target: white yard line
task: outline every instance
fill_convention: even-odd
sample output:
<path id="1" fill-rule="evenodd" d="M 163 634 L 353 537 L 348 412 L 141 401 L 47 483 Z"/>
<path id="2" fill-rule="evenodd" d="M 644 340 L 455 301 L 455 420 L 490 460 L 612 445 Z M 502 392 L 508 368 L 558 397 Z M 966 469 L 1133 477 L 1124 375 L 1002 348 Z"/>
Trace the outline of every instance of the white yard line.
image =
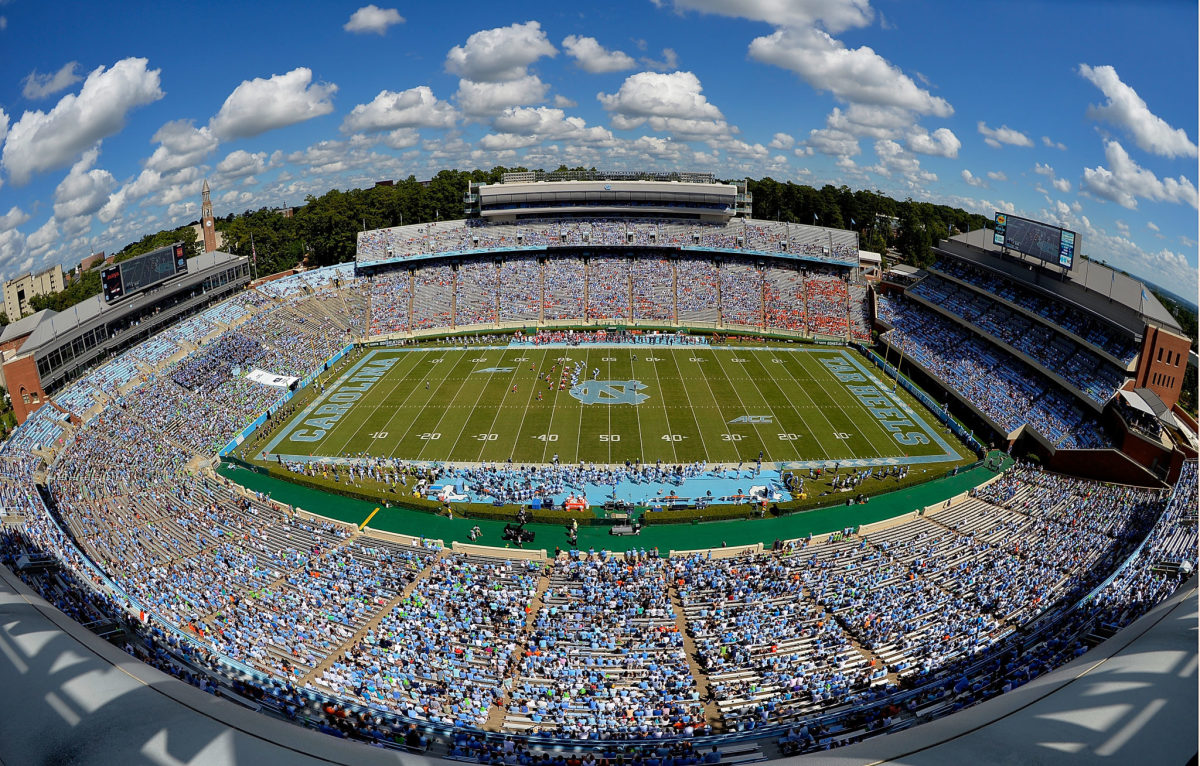
<path id="1" fill-rule="evenodd" d="M 744 409 L 746 405 L 740 394 L 738 387 L 733 378 L 729 375 L 720 359 L 721 351 L 714 351 L 714 357 L 718 359 L 718 364 L 733 389 Z M 768 399 L 758 387 L 753 378 L 747 374 L 747 378 L 755 388 L 760 398 L 770 412 L 773 420 L 777 425 L 782 425 Z M 766 455 L 766 446 L 774 443 L 762 438 L 762 433 L 755 425 L 755 429 L 758 433 L 763 444 L 764 459 L 769 459 Z M 788 442 L 796 454 L 796 459 L 801 459 L 801 455 L 797 446 L 794 442 Z M 738 353 L 736 350 L 726 353 Z"/>

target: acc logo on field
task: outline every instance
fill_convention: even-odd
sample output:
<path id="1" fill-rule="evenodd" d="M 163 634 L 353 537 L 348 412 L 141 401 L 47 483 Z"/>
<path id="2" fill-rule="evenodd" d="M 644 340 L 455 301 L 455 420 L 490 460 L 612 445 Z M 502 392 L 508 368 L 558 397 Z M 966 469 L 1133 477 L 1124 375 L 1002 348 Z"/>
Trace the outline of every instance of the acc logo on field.
<path id="1" fill-rule="evenodd" d="M 769 424 L 774 422 L 772 416 L 766 415 L 743 415 L 728 422 L 731 424 L 743 423 L 754 424 Z"/>
<path id="2" fill-rule="evenodd" d="M 514 372 L 515 368 L 513 367 L 493 367 L 489 368 L 485 368 L 474 371 L 476 373 L 509 373 Z"/>
<path id="3" fill-rule="evenodd" d="M 646 385 L 639 381 L 634 380 L 620 381 L 610 381 L 590 380 L 578 384 L 572 387 L 569 392 L 571 396 L 584 404 L 627 404 L 636 405 L 649 398 L 646 394 L 639 393 L 640 389 L 645 389 Z"/>

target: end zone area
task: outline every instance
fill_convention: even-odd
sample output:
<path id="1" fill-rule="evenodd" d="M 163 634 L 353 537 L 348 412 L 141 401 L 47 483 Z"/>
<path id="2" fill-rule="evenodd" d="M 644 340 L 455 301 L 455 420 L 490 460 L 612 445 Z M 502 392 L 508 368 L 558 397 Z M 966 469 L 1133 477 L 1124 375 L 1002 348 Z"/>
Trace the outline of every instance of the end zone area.
<path id="1" fill-rule="evenodd" d="M 583 346 L 373 348 L 328 374 L 324 388 L 282 424 L 253 457 L 271 461 L 383 459 L 464 464 L 511 461 L 516 464 L 585 462 L 610 465 L 629 461 L 734 465 L 762 460 L 786 469 L 825 466 L 860 467 L 959 462 L 970 454 L 914 399 L 876 376 L 855 350 L 844 348 L 732 347 L 674 347 L 594 344 Z"/>

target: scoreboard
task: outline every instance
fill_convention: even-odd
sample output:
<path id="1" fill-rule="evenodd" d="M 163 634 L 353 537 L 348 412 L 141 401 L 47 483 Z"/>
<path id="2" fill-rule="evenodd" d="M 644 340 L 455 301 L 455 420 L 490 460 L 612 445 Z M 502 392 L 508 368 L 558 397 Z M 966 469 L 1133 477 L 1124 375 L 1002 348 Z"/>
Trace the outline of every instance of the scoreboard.
<path id="1" fill-rule="evenodd" d="M 993 238 L 994 244 L 1026 254 L 1068 269 L 1072 268 L 1076 246 L 1077 233 L 1063 228 L 996 211 Z"/>
<path id="2" fill-rule="evenodd" d="M 179 274 L 187 272 L 187 260 L 185 247 L 181 242 L 173 244 L 107 267 L 101 272 L 102 292 L 106 303 L 112 303 L 141 292 Z"/>

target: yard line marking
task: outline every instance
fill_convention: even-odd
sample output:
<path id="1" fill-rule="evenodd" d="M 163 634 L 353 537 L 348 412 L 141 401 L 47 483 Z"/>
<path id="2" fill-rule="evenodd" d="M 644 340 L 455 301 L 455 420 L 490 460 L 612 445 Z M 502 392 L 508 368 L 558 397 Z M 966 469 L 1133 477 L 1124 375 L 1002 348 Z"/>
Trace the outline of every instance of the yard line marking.
<path id="1" fill-rule="evenodd" d="M 437 386 L 430 389 L 425 400 L 419 407 L 417 415 L 412 418 L 402 434 L 394 443 L 393 447 L 388 456 L 390 458 L 394 456 L 396 450 L 416 427 L 420 414 L 424 412 L 441 391 L 447 380 L 451 380 L 452 373 L 466 357 L 466 351 L 460 351 L 460 357 L 452 364 L 445 364 L 447 371 L 439 381 Z M 444 362 L 449 355 L 450 349 L 440 357 Z M 415 386 L 410 396 L 418 390 Z M 426 445 L 422 445 L 422 450 L 417 451 L 418 456 Z M 399 409 L 393 419 L 400 414 Z"/>
<path id="2" fill-rule="evenodd" d="M 684 377 L 678 362 L 677 354 L 669 354 L 679 373 L 679 378 L 690 409 L 692 404 L 688 387 L 684 381 Z M 704 449 L 706 460 L 710 459 L 710 452 L 707 446 L 703 431 L 695 414 L 695 410 L 692 408 L 692 413 L 702 445 Z M 720 408 L 715 399 L 712 395 L 711 388 L 709 388 L 710 398 L 712 398 L 714 405 L 720 413 Z M 722 419 L 725 416 L 721 415 Z"/>
<path id="3" fill-rule="evenodd" d="M 752 387 L 753 386 L 766 407 L 771 413 L 772 418 L 776 424 L 782 426 L 781 422 L 776 414 L 774 409 L 770 402 L 758 386 L 753 376 L 749 376 L 747 379 Z M 732 385 L 733 379 L 726 374 L 727 379 L 731 381 L 731 385 L 738 397 L 739 401 L 745 410 L 745 404 L 736 385 Z M 768 452 L 768 444 L 774 444 L 765 439 L 762 439 L 764 456 L 768 460 L 772 459 Z M 799 459 L 800 455 L 799 448 L 796 442 L 788 442 Z M 714 357 L 716 357 L 719 365 L 724 373 L 725 369 L 723 364 L 720 359 L 720 354 L 714 352 Z M 761 432 L 755 425 L 755 430 L 759 432 L 761 439 Z M 744 414 L 750 414 L 748 408 Z"/>
<path id="4" fill-rule="evenodd" d="M 332 452 L 334 456 L 340 456 L 344 451 L 347 446 L 351 444 L 358 435 L 358 433 L 372 421 L 374 412 L 383 407 L 385 403 L 389 401 L 392 394 L 396 389 L 406 378 L 412 368 L 408 368 L 403 374 L 399 374 L 396 381 L 385 395 L 379 399 L 377 403 L 370 403 L 368 413 L 359 423 L 348 438 L 344 440 L 339 448 L 335 450 L 325 449 L 325 440 L 320 444 L 319 451 L 324 452 Z M 387 427 L 374 429 L 377 431 L 386 431 Z M 360 399 L 357 405 L 368 404 Z M 326 438 L 327 440 L 334 435 L 331 433 Z M 388 376 L 390 377 L 394 371 L 390 370 Z M 414 362 L 413 367 L 420 362 Z M 412 354 L 415 358 L 420 355 Z M 406 359 L 402 355 L 401 359 Z"/>
<path id="5" fill-rule="evenodd" d="M 790 368 L 786 357 L 782 351 L 778 353 L 771 351 L 773 355 L 785 360 L 780 366 L 786 370 L 800 392 L 808 401 L 811 407 L 816 410 L 831 429 L 831 433 L 837 430 L 833 427 L 832 423 L 825 414 L 824 409 L 820 407 L 810 395 Z M 792 350 L 792 359 L 797 362 L 806 373 L 812 373 L 802 361 L 805 357 L 797 354 L 809 354 L 810 352 L 801 352 Z M 816 442 L 820 447 L 825 460 L 840 459 L 831 457 L 826 447 L 828 439 L 816 438 Z M 847 446 L 843 443 L 843 448 Z"/>

